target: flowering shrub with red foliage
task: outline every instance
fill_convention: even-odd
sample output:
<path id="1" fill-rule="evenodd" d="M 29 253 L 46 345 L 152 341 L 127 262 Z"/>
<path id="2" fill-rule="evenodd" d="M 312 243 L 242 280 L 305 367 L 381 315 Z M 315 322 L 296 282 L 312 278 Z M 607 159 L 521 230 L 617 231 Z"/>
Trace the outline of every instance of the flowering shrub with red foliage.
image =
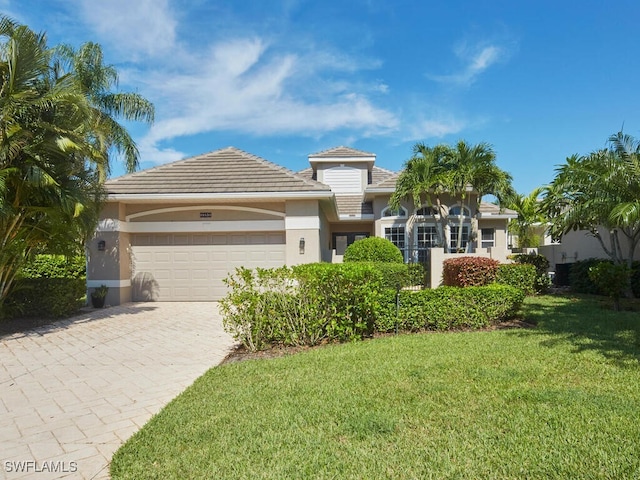
<path id="1" fill-rule="evenodd" d="M 477 286 L 482 286 L 490 284 L 496 279 L 499 263 L 497 260 L 483 257 L 474 257 L 462 256 L 464 257 L 452 258 L 444 261 L 443 266 L 443 284 L 446 286 L 456 286 L 460 287 Z"/>

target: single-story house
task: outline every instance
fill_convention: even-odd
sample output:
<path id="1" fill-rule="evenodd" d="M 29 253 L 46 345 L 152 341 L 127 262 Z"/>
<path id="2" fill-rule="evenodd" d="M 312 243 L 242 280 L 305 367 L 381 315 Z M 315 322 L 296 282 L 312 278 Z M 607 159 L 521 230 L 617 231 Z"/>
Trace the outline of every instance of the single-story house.
<path id="1" fill-rule="evenodd" d="M 106 182 L 106 201 L 95 237 L 88 247 L 88 289 L 103 285 L 110 287 L 108 303 L 115 304 L 131 301 L 206 301 L 219 299 L 227 293 L 223 279 L 237 267 L 273 267 L 323 261 L 339 263 L 347 246 L 361 238 L 373 235 L 388 238 L 402 251 L 406 261 L 427 261 L 435 250 L 440 261 L 456 251 L 458 235 L 464 252 L 505 260 L 509 252 L 507 244 L 507 223 L 516 213 L 483 202 L 476 211 L 477 193 L 470 190 L 467 205 L 461 205 L 451 196 L 443 194 L 441 201 L 449 215 L 442 215 L 426 204 L 417 209 L 408 201 L 395 211 L 388 204 L 399 174 L 374 165 L 377 155 L 347 147 L 337 147 L 308 156 L 310 168 L 295 172 L 233 147 L 223 149 L 112 179 Z"/>

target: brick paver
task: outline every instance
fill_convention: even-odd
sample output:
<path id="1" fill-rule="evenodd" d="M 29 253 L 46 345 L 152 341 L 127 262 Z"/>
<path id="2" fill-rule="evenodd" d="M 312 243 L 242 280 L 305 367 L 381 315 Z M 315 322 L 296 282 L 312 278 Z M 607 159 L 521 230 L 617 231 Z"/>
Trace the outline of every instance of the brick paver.
<path id="1" fill-rule="evenodd" d="M 54 324 L 0 338 L 0 477 L 9 479 L 28 478 L 40 479 L 61 478 L 108 479 L 108 463 L 116 449 L 165 405 L 208 369 L 220 363 L 233 347 L 234 341 L 223 329 L 216 303 L 137 303 L 97 310 Z"/>

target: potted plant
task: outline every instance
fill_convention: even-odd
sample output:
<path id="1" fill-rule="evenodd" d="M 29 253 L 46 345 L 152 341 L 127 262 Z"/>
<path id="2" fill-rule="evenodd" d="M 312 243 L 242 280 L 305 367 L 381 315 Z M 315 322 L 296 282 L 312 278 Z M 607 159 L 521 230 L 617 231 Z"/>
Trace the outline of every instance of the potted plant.
<path id="1" fill-rule="evenodd" d="M 99 287 L 95 288 L 91 295 L 91 300 L 93 308 L 103 308 L 105 304 L 105 301 L 109 288 L 104 284 Z"/>

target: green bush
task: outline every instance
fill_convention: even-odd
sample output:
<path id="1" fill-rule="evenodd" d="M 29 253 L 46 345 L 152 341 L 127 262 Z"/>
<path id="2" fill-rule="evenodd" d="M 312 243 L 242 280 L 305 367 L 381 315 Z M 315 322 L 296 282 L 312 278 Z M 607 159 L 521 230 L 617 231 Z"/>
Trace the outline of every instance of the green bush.
<path id="1" fill-rule="evenodd" d="M 536 281 L 538 277 L 535 266 L 528 264 L 515 264 L 503 264 L 499 265 L 496 277 L 496 283 L 508 285 L 519 288 L 527 295 L 532 295 L 536 293 Z"/>
<path id="2" fill-rule="evenodd" d="M 57 318 L 70 316 L 77 312 L 85 303 L 86 289 L 86 282 L 84 278 L 21 278 L 16 281 L 15 287 L 6 300 L 6 307 L 10 317 L 26 317 Z"/>
<path id="3" fill-rule="evenodd" d="M 499 262 L 493 259 L 481 257 L 462 256 L 462 257 L 448 259 L 443 262 L 443 285 L 450 286 L 463 287 L 488 285 L 494 282 L 496 277 Z"/>
<path id="4" fill-rule="evenodd" d="M 636 298 L 640 298 L 640 262 L 637 261 L 632 263 L 631 278 L 631 285 L 633 293 Z"/>
<path id="5" fill-rule="evenodd" d="M 86 261 L 84 257 L 73 257 L 69 258 L 58 255 L 38 255 L 21 269 L 19 276 L 22 278 L 86 278 Z"/>
<path id="6" fill-rule="evenodd" d="M 85 279 L 86 265 L 84 257 L 75 257 L 69 258 L 57 255 L 39 255 L 24 265 L 18 274 L 14 285 L 5 301 L 4 310 L 9 318 L 23 317 L 57 318 L 69 316 L 77 312 L 85 304 L 86 288 L 86 283 Z"/>
<path id="7" fill-rule="evenodd" d="M 290 268 L 252 270 L 241 267 L 224 280 L 231 290 L 220 302 L 225 329 L 248 349 L 254 351 L 276 344 L 285 345 L 314 345 L 324 341 L 343 341 L 356 340 L 373 334 L 375 320 L 382 296 L 383 277 L 381 271 L 372 264 L 360 263 L 346 264 L 308 264 Z"/>
<path id="8" fill-rule="evenodd" d="M 401 263 L 365 262 L 358 262 L 358 263 L 372 267 L 378 271 L 381 275 L 382 287 L 385 288 L 397 289 L 398 287 L 402 288 L 411 284 L 411 280 L 409 274 L 409 270 L 407 264 Z"/>
<path id="9" fill-rule="evenodd" d="M 426 286 L 430 283 L 427 280 L 427 271 L 425 267 L 422 263 L 415 263 L 411 264 L 408 264 L 409 276 L 409 285 L 415 286 L 419 285 Z"/>
<path id="10" fill-rule="evenodd" d="M 540 255 L 533 253 L 529 254 L 518 254 L 513 257 L 514 261 L 519 264 L 532 265 L 535 267 L 537 274 L 535 284 L 536 293 L 544 293 L 549 289 L 552 283 L 550 276 L 548 275 L 549 263 L 548 259 L 544 255 Z"/>
<path id="11" fill-rule="evenodd" d="M 508 285 L 493 284 L 488 286 L 463 288 L 449 287 L 443 287 L 418 291 L 401 291 L 400 296 L 400 303 L 398 319 L 399 330 L 410 331 L 433 330 L 445 330 L 469 328 L 483 328 L 494 325 L 515 315 L 521 306 L 525 296 L 522 290 Z M 387 297 L 385 307 L 380 310 L 388 313 L 395 313 L 391 306 L 395 306 L 395 298 Z M 396 324 L 388 319 L 380 319 L 377 323 L 382 328 L 386 326 L 388 330 Z"/>
<path id="12" fill-rule="evenodd" d="M 589 270 L 593 267 L 606 260 L 591 258 L 570 264 L 569 273 L 569 284 L 572 291 L 576 293 L 597 294 L 603 294 L 598 287 L 589 276 Z"/>
<path id="13" fill-rule="evenodd" d="M 602 292 L 614 300 L 614 306 L 616 310 L 620 310 L 619 300 L 623 295 L 629 284 L 630 270 L 626 264 L 613 264 L 610 262 L 601 262 L 596 265 L 591 267 L 589 271 L 589 277 L 599 289 Z"/>
<path id="14" fill-rule="evenodd" d="M 367 237 L 356 241 L 347 247 L 343 259 L 344 263 L 355 262 L 361 262 L 404 263 L 402 252 L 390 241 L 384 238 L 376 237 Z"/>

